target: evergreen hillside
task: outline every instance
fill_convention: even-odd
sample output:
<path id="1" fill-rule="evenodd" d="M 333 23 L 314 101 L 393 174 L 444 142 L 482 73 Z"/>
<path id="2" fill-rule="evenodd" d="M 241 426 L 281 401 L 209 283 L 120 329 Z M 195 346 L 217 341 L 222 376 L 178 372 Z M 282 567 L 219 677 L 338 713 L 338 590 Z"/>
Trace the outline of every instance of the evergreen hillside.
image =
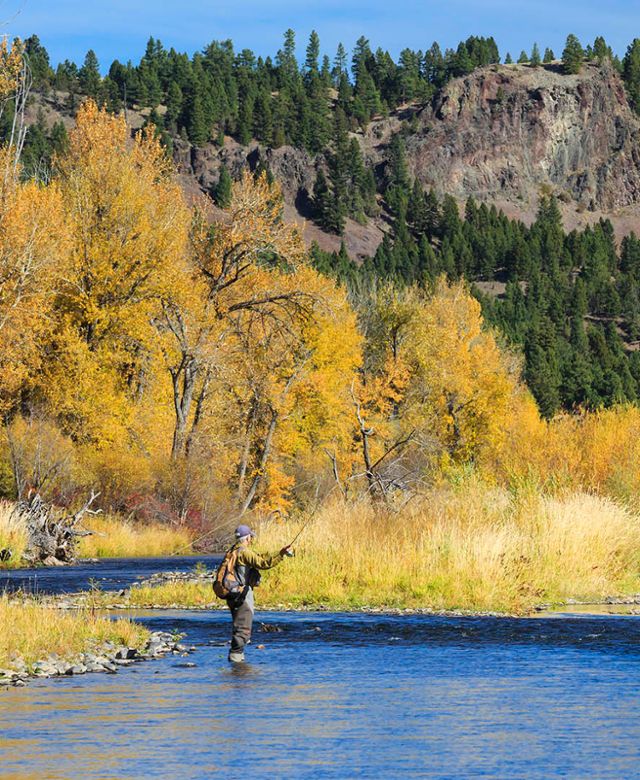
<path id="1" fill-rule="evenodd" d="M 242 146 L 257 142 L 271 150 L 287 146 L 304 153 L 314 180 L 301 210 L 326 234 L 342 235 L 346 221 L 375 222 L 384 237 L 374 255 L 354 262 L 344 243 L 339 252 L 326 252 L 314 243 L 311 251 L 316 268 L 354 286 L 379 278 L 401 284 L 432 284 L 439 275 L 470 280 L 488 321 L 498 327 L 508 341 L 525 352 L 525 377 L 546 417 L 562 409 L 591 408 L 640 398 L 640 242 L 633 233 L 617 241 L 611 221 L 604 218 L 583 229 L 565 233 L 558 202 L 550 190 L 542 195 L 536 220 L 530 225 L 508 217 L 492 205 L 469 198 L 461 216 L 460 201 L 424 188 L 409 172 L 405 147 L 413 132 L 412 113 L 390 133 L 384 165 L 367 156 L 358 138 L 375 120 L 403 116 L 403 107 L 427 105 L 450 81 L 502 60 L 493 38 L 472 37 L 443 53 L 436 42 L 425 52 L 403 49 L 397 61 L 381 49 L 373 50 L 364 36 L 358 40 L 351 58 L 341 44 L 333 59 L 321 55 L 319 36 L 312 32 L 302 66 L 297 58 L 294 33 L 289 29 L 277 56 L 262 58 L 247 50 L 235 52 L 230 41 L 212 43 L 192 57 L 166 48 L 152 38 L 139 64 L 113 62 L 103 78 L 95 54 L 90 50 L 81 66 L 67 61 L 52 69 L 48 55 L 35 35 L 26 41 L 35 94 L 53 99 L 63 118 L 72 116 L 85 97 L 93 97 L 113 112 L 128 111 L 156 126 L 164 144 L 176 154 L 190 144 L 196 149 L 211 144 L 221 148 L 229 137 Z M 579 72 L 584 62 L 609 62 L 622 79 L 631 111 L 640 109 L 640 41 L 634 40 L 620 61 L 601 37 L 585 49 L 570 35 L 560 63 L 551 50 L 522 52 L 517 61 L 534 68 L 546 63 L 571 75 Z M 65 122 L 49 123 L 40 116 L 29 129 L 22 159 L 28 176 L 48 176 L 54 154 L 66 148 Z M 233 172 L 222 165 L 211 191 L 220 206 L 228 204 Z"/>

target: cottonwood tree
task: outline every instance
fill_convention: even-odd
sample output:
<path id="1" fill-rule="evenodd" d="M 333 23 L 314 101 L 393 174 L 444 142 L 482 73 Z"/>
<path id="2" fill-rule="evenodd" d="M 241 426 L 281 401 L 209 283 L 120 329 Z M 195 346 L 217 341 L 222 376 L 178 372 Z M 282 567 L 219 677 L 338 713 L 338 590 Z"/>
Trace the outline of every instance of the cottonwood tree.
<path id="1" fill-rule="evenodd" d="M 0 152 L 0 412 L 5 413 L 16 403 L 18 391 L 28 374 L 35 369 L 39 355 L 39 337 L 45 325 L 56 274 L 60 269 L 62 238 L 65 232 L 60 193 L 57 187 L 42 188 L 34 182 L 22 182 L 19 160 L 24 140 L 24 113 L 30 82 L 29 71 L 21 42 L 17 39 L 11 47 L 4 38 L 0 43 L 0 119 L 5 111 L 12 107 L 13 113 L 8 139 Z"/>
<path id="2" fill-rule="evenodd" d="M 10 127 L 5 144 L 6 153 L 4 157 L 2 167 L 5 186 L 11 178 L 15 178 L 18 174 L 19 163 L 25 140 L 27 129 L 25 118 L 25 113 L 32 82 L 32 77 L 28 59 L 25 55 L 24 45 L 21 40 L 17 38 L 10 47 L 6 37 L 0 39 L 0 120 L 9 107 L 12 111 Z"/>
<path id="3" fill-rule="evenodd" d="M 196 215 L 191 238 L 191 270 L 186 287 L 176 288 L 163 301 L 163 312 L 155 321 L 162 339 L 165 362 L 171 377 L 176 418 L 172 443 L 174 461 L 190 456 L 194 441 L 198 440 L 198 457 L 214 457 L 221 473 L 227 473 L 240 512 L 246 511 L 263 493 L 268 482 L 271 498 L 285 494 L 290 479 L 272 465 L 286 440 L 284 420 L 294 420 L 305 400 L 313 399 L 315 411 L 323 404 L 336 403 L 317 390 L 312 394 L 309 383 L 317 379 L 320 370 L 328 383 L 327 350 L 324 365 L 320 360 L 325 332 L 338 336 L 332 324 L 339 320 L 344 335 L 351 334 L 334 352 L 349 355 L 336 366 L 353 365 L 358 359 L 356 324 L 343 294 L 306 264 L 304 247 L 296 229 L 281 220 L 282 197 L 277 185 L 270 185 L 265 174 L 255 178 L 247 173 L 234 185 L 231 206 L 219 221 L 210 226 L 201 213 Z M 224 423 L 217 418 L 212 431 L 211 414 L 224 415 Z M 227 446 L 217 445 L 222 429 Z M 304 384 L 308 388 L 304 399 L 299 390 Z M 204 420 L 208 420 L 201 436 L 197 434 Z M 333 418 L 324 405 L 325 420 Z M 236 449 L 227 447 L 229 441 L 237 442 Z M 315 418 L 308 408 L 307 422 Z"/>
<path id="4" fill-rule="evenodd" d="M 484 329 L 479 305 L 462 284 L 449 285 L 440 280 L 431 296 L 417 289 L 394 291 L 389 288 L 378 291 L 361 321 L 366 335 L 363 381 L 354 393 L 365 471 L 371 494 L 380 495 L 395 485 L 411 486 L 432 470 L 481 459 L 487 450 L 495 454 L 502 447 L 508 421 L 521 405 L 520 366 L 510 354 L 500 349 L 491 330 Z"/>
<path id="5" fill-rule="evenodd" d="M 7 413 L 16 402 L 18 390 L 27 377 L 36 371 L 41 361 L 41 338 L 49 323 L 53 294 L 63 273 L 66 224 L 60 189 L 56 186 L 42 187 L 34 182 L 20 182 L 18 168 L 15 176 L 10 176 L 0 183 L 0 411 Z M 0 165 L 14 154 L 10 148 L 0 149 Z"/>
<path id="6" fill-rule="evenodd" d="M 78 113 L 76 128 L 70 133 L 69 150 L 57 163 L 68 222 L 68 268 L 56 300 L 57 318 L 47 350 L 47 362 L 39 389 L 73 438 L 101 447 L 108 443 L 129 443 L 136 439 L 143 450 L 150 417 L 141 413 L 141 403 L 153 403 L 152 392 L 156 384 L 153 364 L 157 350 L 152 322 L 164 290 L 181 277 L 190 216 L 164 151 L 150 130 L 131 139 L 123 118 L 111 116 L 88 100 Z"/>

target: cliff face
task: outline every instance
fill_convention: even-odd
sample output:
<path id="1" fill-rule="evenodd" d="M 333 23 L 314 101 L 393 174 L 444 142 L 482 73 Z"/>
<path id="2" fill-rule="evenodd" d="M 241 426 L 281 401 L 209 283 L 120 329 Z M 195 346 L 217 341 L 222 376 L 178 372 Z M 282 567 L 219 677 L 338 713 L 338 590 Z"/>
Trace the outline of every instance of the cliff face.
<path id="1" fill-rule="evenodd" d="M 586 65 L 580 74 L 573 76 L 562 75 L 558 67 L 494 66 L 479 70 L 467 77 L 455 80 L 437 95 L 431 104 L 418 111 L 414 124 L 417 128 L 406 139 L 408 162 L 412 173 L 424 184 L 462 199 L 472 195 L 483 200 L 502 199 L 530 203 L 536 199 L 543 184 L 565 200 L 572 200 L 591 210 L 609 211 L 640 203 L 640 123 L 627 104 L 623 86 L 618 76 L 609 65 Z M 365 144 L 378 159 L 384 159 L 384 149 L 374 142 L 378 131 L 374 124 L 367 133 Z"/>
<path id="2" fill-rule="evenodd" d="M 532 219 L 541 191 L 555 193 L 560 199 L 567 229 L 582 226 L 603 216 L 610 217 L 620 237 L 631 230 L 640 231 L 640 120 L 629 108 L 620 78 L 610 65 L 586 64 L 579 75 L 565 76 L 557 64 L 536 68 L 520 65 L 496 65 L 480 69 L 466 77 L 452 81 L 426 105 L 409 104 L 386 118 L 373 121 L 364 132 L 356 133 L 365 159 L 383 180 L 393 134 L 404 132 L 409 170 L 424 185 L 463 201 L 470 195 L 504 209 L 509 216 Z M 217 182 L 222 164 L 235 176 L 245 166 L 266 165 L 282 185 L 286 203 L 285 218 L 300 221 L 307 218 L 305 234 L 308 241 L 316 240 L 324 249 L 337 250 L 342 239 L 322 232 L 311 220 L 310 198 L 321 158 L 315 159 L 305 151 L 286 146 L 274 150 L 254 143 L 244 147 L 228 137 L 221 149 L 211 144 L 198 149 L 177 137 L 174 142 L 174 157 L 186 190 L 211 190 Z M 364 226 L 348 219 L 344 237 L 349 253 L 354 256 L 372 255 L 389 226 L 383 217 Z M 36 96 L 29 119 L 34 122 L 40 110 L 49 125 L 60 118 L 70 127 L 73 118 L 59 108 L 65 96 Z M 128 120 L 134 128 L 141 126 L 147 112 L 128 111 Z"/>
<path id="3" fill-rule="evenodd" d="M 622 82 L 610 65 L 587 64 L 579 75 L 565 76 L 557 64 L 540 67 L 496 65 L 481 69 L 466 77 L 451 81 L 427 106 L 410 105 L 390 117 L 372 122 L 364 133 L 357 133 L 366 160 L 382 175 L 388 158 L 391 137 L 405 126 L 408 169 L 423 185 L 464 200 L 471 195 L 480 200 L 496 203 L 514 215 L 526 217 L 534 214 L 541 191 L 553 192 L 562 200 L 568 227 L 581 224 L 603 215 L 610 215 L 623 233 L 640 223 L 640 121 L 628 106 Z M 305 216 L 318 165 L 306 152 L 288 147 L 272 150 L 253 145 L 245 148 L 228 139 L 221 150 L 211 147 L 183 152 L 179 157 L 184 171 L 193 173 L 203 188 L 215 185 L 222 162 L 234 173 L 245 164 L 266 164 L 283 185 L 286 201 L 300 214 Z M 370 225 L 369 235 L 352 241 L 351 227 L 347 226 L 347 246 L 356 253 L 373 249 L 382 236 L 381 226 Z"/>

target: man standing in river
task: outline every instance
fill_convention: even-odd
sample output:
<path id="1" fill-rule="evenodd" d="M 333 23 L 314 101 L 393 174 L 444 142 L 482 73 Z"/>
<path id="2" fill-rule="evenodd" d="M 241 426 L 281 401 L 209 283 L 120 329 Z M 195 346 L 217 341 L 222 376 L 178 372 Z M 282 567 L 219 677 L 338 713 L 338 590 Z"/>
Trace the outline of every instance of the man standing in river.
<path id="1" fill-rule="evenodd" d="M 250 642 L 254 613 L 254 599 L 253 590 L 260 582 L 260 571 L 272 568 L 281 562 L 285 556 L 289 557 L 293 555 L 293 550 L 289 547 L 282 548 L 278 553 L 270 555 L 261 555 L 250 548 L 257 535 L 246 525 L 239 525 L 235 532 L 236 542 L 231 551 L 238 551 L 235 566 L 235 576 L 241 588 L 239 592 L 230 595 L 227 599 L 233 622 L 232 639 L 228 660 L 233 663 L 238 663 L 244 661 L 244 647 Z"/>

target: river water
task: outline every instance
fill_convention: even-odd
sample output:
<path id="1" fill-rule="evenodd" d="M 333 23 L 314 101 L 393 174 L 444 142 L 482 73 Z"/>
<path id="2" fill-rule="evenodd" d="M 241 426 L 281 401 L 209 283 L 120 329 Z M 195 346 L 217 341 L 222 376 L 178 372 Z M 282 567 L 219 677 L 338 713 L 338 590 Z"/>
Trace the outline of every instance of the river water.
<path id="1" fill-rule="evenodd" d="M 28 687 L 0 693 L 0 777 L 70 779 L 247 777 L 252 778 L 640 778 L 640 701 L 638 679 L 640 656 L 640 622 L 634 616 L 553 616 L 528 619 L 259 612 L 247 664 L 230 668 L 226 661 L 229 618 L 224 612 L 148 611 L 135 616 L 154 630 L 180 630 L 198 650 L 188 658 L 174 657 L 127 667 L 114 676 L 95 675 L 35 682 Z M 78 586 L 78 570 L 64 569 L 51 574 L 59 591 L 67 578 Z M 111 564 L 100 564 L 84 575 L 98 581 Z M 111 574 L 113 587 L 121 587 L 122 579 Z M 259 631 L 261 622 L 280 631 Z M 177 568 L 171 558 L 161 568 Z"/>

